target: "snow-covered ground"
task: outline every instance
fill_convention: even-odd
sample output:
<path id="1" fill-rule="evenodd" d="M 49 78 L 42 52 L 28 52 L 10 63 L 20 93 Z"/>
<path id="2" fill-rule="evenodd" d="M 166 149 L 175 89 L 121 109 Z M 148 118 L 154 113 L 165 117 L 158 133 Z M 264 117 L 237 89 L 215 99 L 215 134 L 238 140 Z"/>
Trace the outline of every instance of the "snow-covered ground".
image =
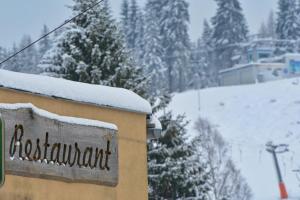
<path id="1" fill-rule="evenodd" d="M 254 200 L 274 200 L 279 199 L 279 191 L 273 161 L 271 155 L 265 151 L 265 144 L 269 141 L 276 143 L 284 143 L 289 144 L 289 152 L 279 156 L 280 164 L 289 195 L 294 199 L 300 199 L 300 181 L 297 180 L 296 175 L 292 170 L 300 169 L 300 82 L 297 78 L 252 85 L 214 88 L 197 91 L 190 91 L 175 95 L 169 107 L 176 114 L 186 114 L 188 120 L 192 120 L 188 128 L 191 135 L 197 134 L 193 127 L 195 122 L 200 116 L 209 120 L 220 132 L 231 147 L 231 154 L 236 164 L 240 169 L 243 175 L 247 180 L 254 194 Z"/>

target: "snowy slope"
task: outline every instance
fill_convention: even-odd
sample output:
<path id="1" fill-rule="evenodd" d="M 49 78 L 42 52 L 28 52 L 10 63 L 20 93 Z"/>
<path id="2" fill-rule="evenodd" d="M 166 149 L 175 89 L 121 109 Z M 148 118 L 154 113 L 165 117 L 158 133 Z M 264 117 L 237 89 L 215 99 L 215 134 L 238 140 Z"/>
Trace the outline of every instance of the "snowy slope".
<path id="1" fill-rule="evenodd" d="M 279 199 L 279 193 L 273 161 L 270 154 L 265 151 L 265 144 L 269 141 L 276 143 L 286 143 L 290 145 L 290 152 L 280 155 L 279 158 L 284 180 L 286 184 L 290 196 L 300 200 L 300 181 L 297 180 L 296 175 L 292 170 L 300 168 L 300 81 L 297 79 L 284 80 L 255 85 L 224 87 L 201 90 L 202 91 L 191 91 L 175 95 L 169 107 L 177 114 L 181 114 L 185 113 L 187 117 L 191 122 L 189 126 L 189 133 L 193 135 L 197 133 L 193 129 L 194 123 L 199 117 L 206 118 L 217 128 L 231 147 L 231 154 L 237 166 L 240 168 L 243 175 L 247 180 L 254 194 L 254 200 L 272 200 Z"/>

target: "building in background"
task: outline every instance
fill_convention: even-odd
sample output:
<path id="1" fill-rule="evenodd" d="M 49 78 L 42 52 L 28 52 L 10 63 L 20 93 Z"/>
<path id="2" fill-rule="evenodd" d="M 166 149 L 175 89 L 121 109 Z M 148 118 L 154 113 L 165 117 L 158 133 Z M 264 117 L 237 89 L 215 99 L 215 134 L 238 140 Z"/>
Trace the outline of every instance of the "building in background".
<path id="1" fill-rule="evenodd" d="M 248 63 L 240 64 L 230 68 L 219 71 L 220 86 L 233 85 L 252 84 L 256 83 L 265 82 L 287 78 L 293 77 L 300 76 L 300 54 L 285 54 L 281 56 L 275 57 L 268 57 L 273 54 L 267 51 L 262 51 L 259 49 L 254 49 L 251 51 L 249 51 L 248 58 L 253 60 Z M 265 56 L 266 58 L 261 59 Z"/>
<path id="2" fill-rule="evenodd" d="M 262 38 L 258 35 L 254 35 L 249 37 L 249 42 L 240 45 L 240 49 L 233 58 L 235 64 L 232 68 L 224 69 L 219 71 L 219 83 L 221 86 L 232 85 L 251 84 L 276 80 L 298 76 L 300 76 L 300 54 L 296 53 L 288 53 L 284 54 L 280 52 L 287 52 L 289 51 L 296 52 L 298 44 L 298 41 L 280 40 L 275 40 L 272 38 Z"/>

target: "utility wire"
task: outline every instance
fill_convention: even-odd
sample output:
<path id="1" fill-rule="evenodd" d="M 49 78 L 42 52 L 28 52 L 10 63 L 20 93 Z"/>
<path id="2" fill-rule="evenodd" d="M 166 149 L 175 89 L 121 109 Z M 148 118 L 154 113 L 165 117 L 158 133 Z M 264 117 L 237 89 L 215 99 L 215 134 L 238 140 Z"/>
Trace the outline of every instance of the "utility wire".
<path id="1" fill-rule="evenodd" d="M 36 40 L 23 48 L 10 56 L 2 61 L 0 62 L 0 66 L 4 63 L 8 61 L 19 54 L 25 50 L 29 48 L 40 41 L 56 31 L 61 28 L 67 24 L 71 22 L 78 17 L 97 6 L 105 0 L 101 0 L 92 5 L 82 12 L 68 20 L 67 20 L 62 24 L 46 34 Z"/>

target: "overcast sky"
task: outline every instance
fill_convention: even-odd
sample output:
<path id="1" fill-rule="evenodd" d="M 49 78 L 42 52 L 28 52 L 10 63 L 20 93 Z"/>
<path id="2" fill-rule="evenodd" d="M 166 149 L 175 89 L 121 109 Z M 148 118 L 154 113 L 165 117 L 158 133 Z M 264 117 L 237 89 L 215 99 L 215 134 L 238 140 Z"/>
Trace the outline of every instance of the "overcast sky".
<path id="1" fill-rule="evenodd" d="M 0 0 L 0 25 L 1 29 L 0 34 L 0 46 L 10 47 L 15 42 L 19 42 L 23 34 L 30 34 L 34 40 L 38 37 L 43 24 L 48 25 L 49 29 L 59 25 L 70 17 L 71 13 L 67 6 L 71 4 L 73 0 Z M 259 28 L 262 21 L 266 19 L 271 9 L 276 11 L 277 7 L 277 0 L 240 0 L 251 31 L 253 34 Z M 190 31 L 191 39 L 196 40 L 201 35 L 203 19 L 205 18 L 210 19 L 215 14 L 216 6 L 214 0 L 187 0 L 190 4 L 190 12 L 191 18 Z M 116 18 L 119 16 L 120 5 L 123 0 L 111 0 L 112 9 Z M 142 6 L 146 0 L 136 0 Z"/>

